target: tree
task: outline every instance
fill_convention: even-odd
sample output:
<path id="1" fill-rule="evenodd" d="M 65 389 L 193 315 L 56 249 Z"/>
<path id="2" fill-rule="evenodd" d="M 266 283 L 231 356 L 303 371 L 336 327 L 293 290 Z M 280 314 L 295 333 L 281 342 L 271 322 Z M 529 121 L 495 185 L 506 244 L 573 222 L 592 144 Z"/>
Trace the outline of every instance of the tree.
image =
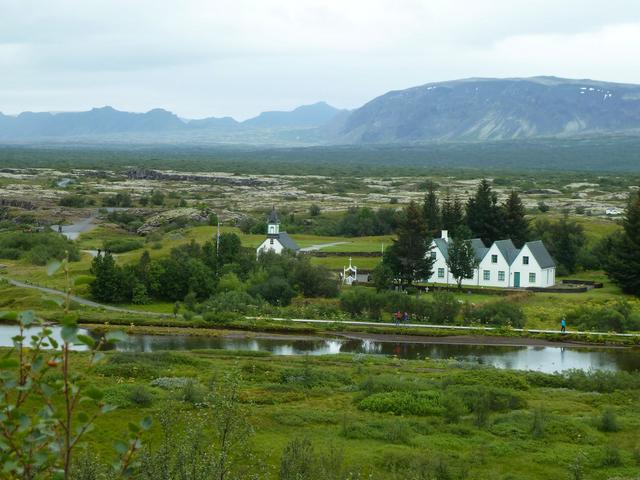
<path id="1" fill-rule="evenodd" d="M 474 270 L 478 264 L 471 241 L 456 237 L 451 242 L 448 249 L 448 254 L 447 265 L 450 272 L 456 281 L 459 290 L 461 288 L 463 279 L 473 278 Z"/>
<path id="2" fill-rule="evenodd" d="M 397 231 L 397 237 L 394 242 L 385 252 L 382 260 L 391 270 L 400 283 L 410 285 L 413 281 L 430 278 L 433 260 L 428 253 L 430 249 L 432 239 L 428 232 L 419 207 L 413 201 L 405 208 L 403 216 L 399 223 Z"/>
<path id="3" fill-rule="evenodd" d="M 320 206 L 316 204 L 312 204 L 309 208 L 309 212 L 310 216 L 315 217 L 320 215 L 321 214 L 321 210 Z"/>
<path id="4" fill-rule="evenodd" d="M 466 206 L 466 212 L 467 224 L 474 236 L 480 237 L 485 244 L 489 245 L 500 238 L 502 234 L 503 218 L 501 209 L 497 203 L 497 195 L 491 189 L 489 182 L 484 178 L 478 187 L 475 196 L 469 199 Z"/>
<path id="5" fill-rule="evenodd" d="M 460 236 L 458 233 L 459 228 L 464 225 L 464 210 L 462 204 L 457 198 L 452 201 L 448 191 L 442 203 L 441 213 L 442 221 L 442 229 L 447 230 L 453 237 Z"/>
<path id="6" fill-rule="evenodd" d="M 442 219 L 436 191 L 436 185 L 430 181 L 427 193 L 425 196 L 423 206 L 423 215 L 427 230 L 432 235 L 437 233 L 442 227 Z"/>
<path id="7" fill-rule="evenodd" d="M 116 263 L 112 255 L 108 252 L 97 256 L 93 259 L 90 271 L 96 278 L 90 284 L 90 291 L 93 298 L 99 301 L 109 303 L 116 303 L 121 301 L 122 297 L 122 288 L 124 277 L 122 270 Z"/>
<path id="8" fill-rule="evenodd" d="M 388 289 L 392 284 L 394 280 L 394 273 L 390 266 L 384 263 L 385 262 L 380 262 L 374 269 L 371 274 L 373 283 L 375 287 L 378 292 Z"/>
<path id="9" fill-rule="evenodd" d="M 503 207 L 504 215 L 504 227 L 503 231 L 504 235 L 511 239 L 517 248 L 521 248 L 527 240 L 529 236 L 529 225 L 528 221 L 525 217 L 525 208 L 517 192 L 512 190 Z"/>
<path id="10" fill-rule="evenodd" d="M 637 194 L 632 197 L 626 210 L 623 222 L 623 233 L 616 238 L 613 238 L 610 252 L 605 263 L 605 270 L 609 278 L 622 288 L 625 292 L 640 296 L 640 195 Z"/>
<path id="11" fill-rule="evenodd" d="M 557 222 L 551 222 L 548 220 L 538 220 L 534 226 L 534 236 L 542 240 L 550 254 L 554 258 L 558 264 L 558 275 L 574 273 L 578 267 L 578 261 L 586 243 L 586 237 L 582 226 L 576 222 L 568 219 L 567 214 Z"/>

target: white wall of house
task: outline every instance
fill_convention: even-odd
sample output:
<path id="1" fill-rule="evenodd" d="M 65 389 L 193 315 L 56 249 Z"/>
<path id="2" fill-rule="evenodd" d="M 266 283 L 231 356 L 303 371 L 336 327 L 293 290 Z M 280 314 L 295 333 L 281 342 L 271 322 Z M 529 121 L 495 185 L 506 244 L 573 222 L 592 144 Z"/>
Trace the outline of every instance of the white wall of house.
<path id="1" fill-rule="evenodd" d="M 524 288 L 531 287 L 549 287 L 555 285 L 555 268 L 550 268 L 542 269 L 526 244 L 521 250 L 511 266 L 512 277 L 512 285 L 514 285 L 516 273 L 520 273 L 520 287 Z"/>
<path id="2" fill-rule="evenodd" d="M 428 281 L 432 283 L 437 283 L 448 284 L 455 283 L 455 281 L 450 274 L 444 255 L 436 246 L 435 241 L 431 245 L 431 250 L 427 254 L 432 256 L 434 259 L 432 266 L 432 274 Z"/>
<path id="3" fill-rule="evenodd" d="M 510 267 L 508 262 L 494 242 L 478 266 L 479 271 L 480 285 L 484 286 L 499 287 L 505 288 L 512 286 L 510 279 Z"/>
<path id="4" fill-rule="evenodd" d="M 264 252 L 273 251 L 278 254 L 281 254 L 284 249 L 283 245 L 279 241 L 277 238 L 266 238 L 260 245 L 256 250 L 257 255 Z"/>

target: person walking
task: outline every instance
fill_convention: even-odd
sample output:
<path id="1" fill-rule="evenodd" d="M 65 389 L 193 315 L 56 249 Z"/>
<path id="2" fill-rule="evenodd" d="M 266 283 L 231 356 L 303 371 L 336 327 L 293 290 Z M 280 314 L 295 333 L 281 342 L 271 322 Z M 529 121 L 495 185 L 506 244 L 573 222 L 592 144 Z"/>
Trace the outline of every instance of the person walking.
<path id="1" fill-rule="evenodd" d="M 395 325 L 398 326 L 399 326 L 402 315 L 400 311 L 398 309 L 395 314 Z"/>
<path id="2" fill-rule="evenodd" d="M 566 320 L 564 316 L 563 317 L 561 321 L 561 333 L 566 334 Z"/>
<path id="3" fill-rule="evenodd" d="M 403 323 L 407 324 L 409 320 L 409 316 L 408 312 L 405 311 L 403 317 Z"/>

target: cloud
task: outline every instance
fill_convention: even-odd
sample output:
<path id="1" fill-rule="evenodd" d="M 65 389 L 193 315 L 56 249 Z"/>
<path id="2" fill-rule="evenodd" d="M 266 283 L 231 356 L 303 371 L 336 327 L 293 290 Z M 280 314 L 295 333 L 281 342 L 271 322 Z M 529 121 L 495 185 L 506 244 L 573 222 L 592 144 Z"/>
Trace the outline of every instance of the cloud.
<path id="1" fill-rule="evenodd" d="M 634 46 L 640 44 L 640 4 L 634 0 L 610 0 L 605 4 L 573 0 L 423 0 L 135 0 L 57 0 L 53 3 L 33 0 L 0 0 L 0 71 L 6 72 L 0 87 L 0 110 L 13 113 L 24 110 L 70 110 L 106 104 L 129 110 L 144 110 L 159 106 L 189 117 L 229 114 L 244 118 L 265 109 L 287 108 L 323 99 L 342 107 L 355 107 L 384 91 L 440 80 L 472 76 L 513 76 L 547 74 L 640 82 L 639 67 L 634 67 Z"/>

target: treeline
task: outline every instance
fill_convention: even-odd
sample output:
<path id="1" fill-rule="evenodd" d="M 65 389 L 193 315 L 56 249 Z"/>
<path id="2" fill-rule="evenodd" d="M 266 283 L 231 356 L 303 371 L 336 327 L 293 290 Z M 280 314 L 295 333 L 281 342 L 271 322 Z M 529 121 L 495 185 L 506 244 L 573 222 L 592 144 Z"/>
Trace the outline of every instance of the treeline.
<path id="1" fill-rule="evenodd" d="M 338 292 L 337 280 L 324 267 L 311 265 L 306 257 L 286 254 L 278 255 L 271 253 L 262 254 L 257 260 L 253 250 L 242 248 L 238 235 L 225 233 L 220 236 L 219 244 L 209 241 L 202 245 L 194 241 L 172 249 L 167 257 L 155 260 L 145 251 L 136 264 L 120 266 L 109 252 L 93 259 L 91 271 L 95 278 L 90 285 L 91 296 L 96 300 L 109 303 L 147 303 L 153 299 L 164 301 L 183 301 L 190 307 L 231 291 L 241 292 L 255 299 L 261 299 L 275 305 L 288 305 L 293 297 L 299 294 L 310 297 L 321 296 L 335 296 Z"/>

